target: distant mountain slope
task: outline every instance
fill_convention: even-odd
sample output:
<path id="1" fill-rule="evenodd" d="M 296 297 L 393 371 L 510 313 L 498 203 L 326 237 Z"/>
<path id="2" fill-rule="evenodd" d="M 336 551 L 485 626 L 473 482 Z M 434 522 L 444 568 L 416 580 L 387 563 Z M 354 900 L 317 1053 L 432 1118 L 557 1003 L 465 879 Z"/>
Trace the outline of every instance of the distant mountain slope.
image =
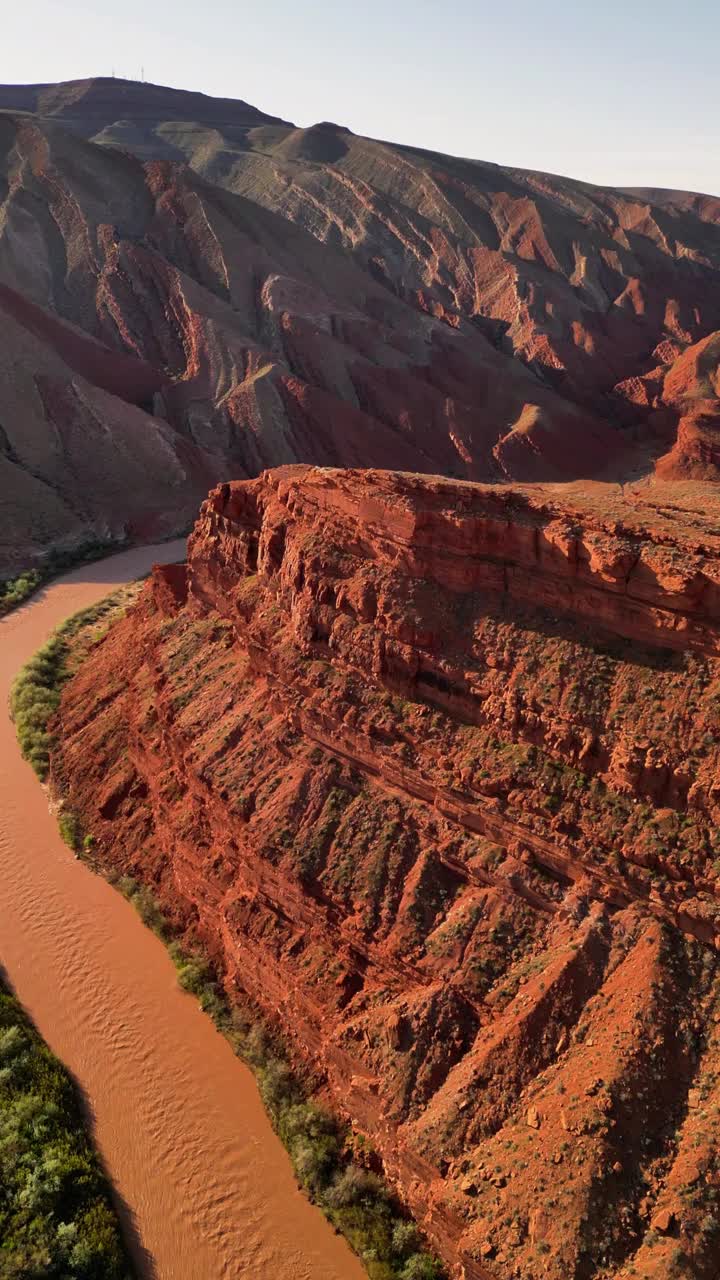
<path id="1" fill-rule="evenodd" d="M 144 121 L 148 123 L 191 119 L 201 123 L 245 126 L 263 123 L 283 124 L 280 118 L 268 115 L 240 100 L 215 98 L 204 94 L 114 78 L 97 77 L 54 84 L 12 85 L 0 86 L 0 110 L 25 111 L 44 117 L 54 117 L 74 126 L 86 136 L 100 128 L 126 118 Z"/>
<path id="2" fill-rule="evenodd" d="M 657 345 L 669 340 L 683 347 L 720 327 L 720 200 L 678 191 L 636 196 L 567 179 L 450 157 L 357 137 L 331 124 L 304 130 L 262 126 L 234 145 L 214 133 L 165 128 L 162 133 L 202 175 L 278 211 L 329 243 L 339 243 L 379 279 L 416 306 L 454 322 L 459 315 L 483 324 L 502 346 L 532 366 L 564 394 L 612 415 L 618 407 L 602 400 L 613 395 L 615 385 L 648 364 Z M 113 131 L 105 130 L 102 141 L 113 141 Z"/>
<path id="3" fill-rule="evenodd" d="M 0 285 L 0 548 L 0 566 L 23 566 L 33 551 L 51 545 L 71 548 L 93 537 L 107 540 L 132 537 L 150 541 L 188 525 L 208 487 L 222 473 L 217 460 L 140 406 L 150 392 L 151 372 L 138 361 L 108 351 L 64 323 L 31 307 L 10 290 Z"/>
<path id="4" fill-rule="evenodd" d="M 48 87 L 38 101 L 52 104 L 52 114 L 66 114 L 98 140 L 190 163 L 201 175 L 282 213 L 324 240 L 340 244 L 398 292 L 425 308 L 494 320 L 514 352 L 539 366 L 581 398 L 610 391 L 667 336 L 685 344 L 720 326 L 720 199 L 681 191 L 602 188 L 571 179 L 443 155 L 356 136 L 343 127 L 326 122 L 304 129 L 269 118 L 239 102 L 234 113 L 226 101 L 117 80 Z M 0 89 L 0 104 L 10 91 Z"/>
<path id="5" fill-rule="evenodd" d="M 720 201 L 690 193 L 623 192 L 360 138 L 330 122 L 302 130 L 239 102 L 126 81 L 99 79 L 56 85 L 0 87 L 0 151 L 0 283 L 103 345 L 107 363 L 120 353 L 136 361 L 129 383 L 149 377 L 153 393 L 132 408 L 164 419 L 171 434 L 210 459 L 215 476 L 243 476 L 285 462 L 401 468 L 491 481 L 650 477 L 657 458 L 666 477 L 717 479 L 717 387 L 712 386 L 698 418 L 698 391 L 684 380 L 682 396 L 662 397 L 651 389 L 692 348 L 720 330 Z M 17 552 L 38 551 L 62 532 L 50 519 L 42 537 Z M 190 476 L 177 492 L 179 510 L 196 487 Z M 6 420 L 10 381 L 0 388 L 0 424 Z"/>
<path id="6" fill-rule="evenodd" d="M 116 511 L 116 491 L 128 493 L 128 521 L 135 526 L 132 505 L 142 499 L 150 526 L 159 503 L 169 523 L 198 501 L 199 490 L 218 478 L 255 474 L 264 467 L 303 459 L 322 464 L 375 465 L 488 479 L 506 476 L 572 478 L 580 465 L 596 473 L 615 463 L 625 445 L 599 417 L 564 400 L 467 321 L 452 327 L 395 296 L 348 255 L 260 205 L 210 184 L 186 167 L 163 161 L 142 162 L 133 155 L 80 140 L 52 121 L 0 113 L 0 161 L 7 177 L 0 213 L 0 279 L 12 316 L 44 351 L 13 366 L 0 386 L 0 420 L 24 437 L 31 403 L 44 421 L 47 467 L 41 476 L 99 532 L 86 500 L 90 461 L 108 478 L 107 510 Z M 97 395 L 95 410 L 107 448 L 148 414 L 143 434 L 150 441 L 161 427 L 171 452 L 204 459 L 174 477 L 172 494 L 167 496 L 168 470 L 164 457 L 143 460 L 143 483 L 138 489 L 117 456 L 110 467 L 94 458 L 94 441 L 82 468 L 69 461 L 69 401 L 54 400 L 52 414 L 38 390 L 48 346 L 77 375 L 114 394 L 112 405 Z M 19 524 L 11 505 L 12 522 L 0 531 L 9 559 L 14 541 L 18 559 L 70 534 L 58 515 Z M 103 510 L 103 482 L 93 480 L 93 501 Z M 21 447 L 12 456 L 38 480 Z"/>

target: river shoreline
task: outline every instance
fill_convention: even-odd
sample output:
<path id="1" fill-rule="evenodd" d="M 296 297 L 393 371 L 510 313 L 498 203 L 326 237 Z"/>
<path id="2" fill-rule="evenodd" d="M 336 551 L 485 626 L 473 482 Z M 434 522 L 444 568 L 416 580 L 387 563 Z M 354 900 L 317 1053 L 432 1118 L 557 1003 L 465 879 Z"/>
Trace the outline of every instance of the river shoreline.
<path id="1" fill-rule="evenodd" d="M 100 1156 L 113 1182 L 138 1276 L 194 1280 L 246 1277 L 257 1280 L 359 1280 L 365 1273 L 359 1260 L 297 1188 L 287 1156 L 266 1115 L 254 1080 L 192 998 L 177 988 L 173 966 L 161 943 L 145 928 L 132 908 L 113 888 L 74 857 L 61 840 L 43 790 L 19 752 L 7 711 L 0 720 L 0 741 L 5 767 L 0 783 L 0 855 L 3 867 L 0 896 L 4 922 L 0 958 L 15 992 L 50 1047 L 73 1074 L 84 1094 Z M 130 550 L 81 567 L 41 588 L 31 600 L 0 621 L 0 696 L 5 705 L 13 677 L 62 619 L 96 602 L 117 586 L 147 572 L 154 561 L 183 558 L 183 541 Z"/>

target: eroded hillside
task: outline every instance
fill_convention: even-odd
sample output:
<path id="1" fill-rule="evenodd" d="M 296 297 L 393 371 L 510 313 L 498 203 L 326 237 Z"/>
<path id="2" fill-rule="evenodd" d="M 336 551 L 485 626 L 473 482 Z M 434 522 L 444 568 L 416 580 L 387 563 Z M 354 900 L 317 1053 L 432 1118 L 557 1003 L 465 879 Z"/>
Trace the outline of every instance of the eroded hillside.
<path id="1" fill-rule="evenodd" d="M 720 330 L 720 206 L 717 199 L 692 193 L 620 191 L 357 137 L 331 122 L 300 129 L 245 104 L 133 82 L 97 79 L 60 85 L 0 86 L 0 306 L 6 331 L 0 392 L 0 478 L 8 497 L 0 513 L 0 572 L 89 535 L 147 537 L 182 526 L 209 484 L 287 463 L 398 468 L 482 481 L 654 480 L 713 481 L 718 477 L 717 343 Z"/>
<path id="2" fill-rule="evenodd" d="M 181 932 L 209 951 L 230 992 L 247 993 L 282 1028 L 297 1058 L 318 1068 L 329 1097 L 372 1142 L 404 1197 L 451 1268 L 466 1280 L 715 1277 L 720 1234 L 719 974 L 720 541 L 711 506 L 681 511 L 638 494 L 562 497 L 554 489 L 498 489 L 412 475 L 290 467 L 215 489 L 201 510 L 185 566 L 159 567 L 136 608 L 99 643 L 64 692 L 53 759 L 53 782 L 90 837 L 99 865 L 148 883 Z"/>
<path id="3" fill-rule="evenodd" d="M 0 308 L 6 332 L 0 397 L 0 453 L 9 505 L 0 514 L 0 561 L 25 563 L 34 553 L 91 532 L 146 537 L 184 525 L 211 484 L 228 476 L 254 475 L 267 466 L 296 461 L 346 465 L 378 465 L 488 479 L 507 474 L 572 477 L 578 473 L 567 440 L 582 441 L 582 467 L 591 474 L 632 464 L 632 445 L 591 412 L 566 401 L 467 322 L 454 328 L 397 297 L 338 247 L 326 245 L 275 212 L 213 185 L 182 164 L 133 156 L 76 138 L 54 121 L 0 114 Z M 509 462 L 492 451 L 514 423 L 522 428 Z M 542 433 L 544 462 L 523 440 L 529 424 Z"/>

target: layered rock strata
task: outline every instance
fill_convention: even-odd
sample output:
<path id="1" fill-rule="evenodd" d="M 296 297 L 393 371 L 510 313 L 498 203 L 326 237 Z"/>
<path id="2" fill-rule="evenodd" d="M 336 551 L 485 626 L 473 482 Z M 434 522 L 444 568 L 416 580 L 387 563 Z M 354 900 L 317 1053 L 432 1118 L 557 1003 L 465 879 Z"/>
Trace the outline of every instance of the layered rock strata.
<path id="1" fill-rule="evenodd" d="M 587 501 L 563 509 L 552 491 L 498 489 L 406 474 L 289 467 L 212 491 L 191 537 L 187 566 L 158 567 L 137 608 L 100 642 L 64 692 L 53 762 L 53 780 L 90 835 L 100 865 L 148 882 L 187 939 L 208 948 L 232 995 L 245 992 L 282 1028 L 298 1061 L 312 1064 L 330 1101 L 365 1135 L 454 1274 L 473 1280 L 693 1275 L 711 1280 L 720 1243 L 716 1024 L 720 1025 L 717 942 L 720 937 L 720 591 L 720 542 L 711 520 L 685 520 L 626 501 L 604 516 Z"/>

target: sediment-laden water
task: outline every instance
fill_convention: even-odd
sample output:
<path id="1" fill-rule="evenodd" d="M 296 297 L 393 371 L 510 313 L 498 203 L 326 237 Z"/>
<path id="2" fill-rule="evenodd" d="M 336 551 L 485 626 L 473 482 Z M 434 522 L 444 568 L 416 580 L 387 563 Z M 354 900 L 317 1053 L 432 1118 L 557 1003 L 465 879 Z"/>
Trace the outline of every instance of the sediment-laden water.
<path id="1" fill-rule="evenodd" d="M 192 999 L 178 988 L 174 968 L 163 947 L 119 894 L 77 860 L 61 841 L 43 789 L 20 755 L 6 707 L 12 678 L 60 621 L 146 571 L 154 561 L 182 557 L 183 543 L 133 550 L 69 573 L 0 624 L 0 963 L 47 1043 L 76 1076 L 91 1111 L 97 1144 L 114 1185 L 140 1276 L 169 1280 L 218 1280 L 242 1276 L 254 1280 L 362 1280 L 366 1273 L 348 1247 L 296 1188 L 288 1159 L 265 1114 L 253 1078 Z"/>

